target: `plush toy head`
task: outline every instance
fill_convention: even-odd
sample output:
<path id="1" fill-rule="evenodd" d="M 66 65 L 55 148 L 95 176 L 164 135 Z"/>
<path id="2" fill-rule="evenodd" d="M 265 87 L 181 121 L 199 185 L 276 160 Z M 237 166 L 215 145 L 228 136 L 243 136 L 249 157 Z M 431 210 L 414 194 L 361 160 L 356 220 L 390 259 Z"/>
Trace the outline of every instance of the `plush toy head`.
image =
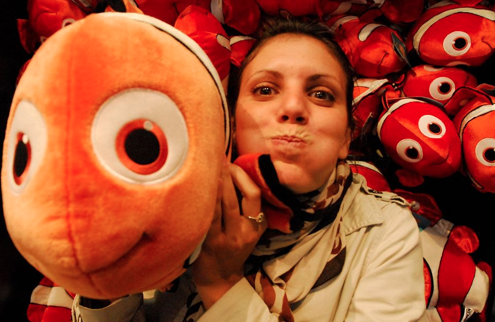
<path id="1" fill-rule="evenodd" d="M 437 66 L 449 66 L 458 65 L 481 66 L 494 53 L 495 43 L 495 12 L 485 7 L 468 7 L 446 1 L 443 1 L 425 11 L 415 23 L 408 33 L 406 45 L 408 51 L 415 51 L 421 60 L 429 64 Z"/>
<path id="2" fill-rule="evenodd" d="M 389 74 L 401 71 L 406 65 L 406 61 L 401 54 L 400 48 L 405 48 L 402 37 L 397 31 L 386 25 L 374 22 L 374 12 L 359 17 L 346 15 L 336 16 L 326 21 L 326 24 L 331 27 L 336 40 L 342 48 L 356 72 L 363 77 L 368 78 L 383 78 Z"/>
<path id="3" fill-rule="evenodd" d="M 422 64 L 414 67 L 405 74 L 405 80 L 401 88 L 404 96 L 411 97 L 424 97 L 435 100 L 440 103 L 445 104 L 447 103 L 457 88 L 462 86 L 475 87 L 478 85 L 477 80 L 474 75 L 463 69 L 456 67 L 435 67 L 430 65 Z"/>
<path id="4" fill-rule="evenodd" d="M 495 97 L 483 91 L 483 87 L 490 87 L 492 92 L 495 93 L 495 87 L 487 84 L 481 84 L 476 88 L 462 87 L 457 90 L 452 97 L 451 102 L 445 106 L 452 112 L 459 109 L 455 114 L 453 120 L 462 144 L 463 171 L 469 178 L 472 184 L 478 191 L 486 193 L 495 193 L 495 129 L 493 125 L 495 121 Z"/>
<path id="5" fill-rule="evenodd" d="M 2 168 L 2 190 L 5 221 L 12 240 L 22 255 L 40 272 L 69 291 L 93 298 L 109 298 L 146 290 L 165 287 L 182 273 L 207 233 L 213 215 L 221 165 L 230 145 L 229 119 L 221 82 L 213 65 L 198 45 L 178 30 L 154 18 L 135 13 L 105 13 L 91 15 L 54 34 L 38 49 L 20 81 L 15 93 L 7 126 Z"/>
<path id="6" fill-rule="evenodd" d="M 450 176 L 459 170 L 461 165 L 461 144 L 453 123 L 441 108 L 423 100 L 407 98 L 388 100 L 384 96 L 385 106 L 377 125 L 377 132 L 380 140 L 391 159 L 404 168 L 423 176 L 442 178 Z"/>

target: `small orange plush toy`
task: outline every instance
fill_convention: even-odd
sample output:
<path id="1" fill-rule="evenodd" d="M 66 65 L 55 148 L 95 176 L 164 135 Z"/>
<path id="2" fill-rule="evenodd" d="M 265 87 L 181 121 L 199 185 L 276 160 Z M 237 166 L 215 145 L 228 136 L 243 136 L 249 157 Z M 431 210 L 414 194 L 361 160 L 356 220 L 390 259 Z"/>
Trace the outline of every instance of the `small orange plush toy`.
<path id="1" fill-rule="evenodd" d="M 13 100 L 5 137 L 1 179 L 5 221 L 13 243 L 30 264 L 51 280 L 71 292 L 94 298 L 112 298 L 147 290 L 165 288 L 180 275 L 195 258 L 212 220 L 221 168 L 230 147 L 230 121 L 221 81 L 213 65 L 203 50 L 191 38 L 164 22 L 144 14 L 108 12 L 90 15 L 55 33 L 37 50 L 18 84 Z"/>

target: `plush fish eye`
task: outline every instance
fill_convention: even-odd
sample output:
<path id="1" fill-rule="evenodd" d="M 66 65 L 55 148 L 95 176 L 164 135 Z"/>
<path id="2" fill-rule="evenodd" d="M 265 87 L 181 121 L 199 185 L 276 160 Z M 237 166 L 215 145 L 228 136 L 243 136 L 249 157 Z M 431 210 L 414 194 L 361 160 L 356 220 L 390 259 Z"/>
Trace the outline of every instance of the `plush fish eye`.
<path id="1" fill-rule="evenodd" d="M 9 185 L 12 190 L 17 193 L 21 193 L 28 184 L 34 173 L 41 163 L 42 158 L 47 148 L 47 129 L 44 119 L 42 115 L 34 104 L 28 101 L 23 100 L 19 102 L 13 118 L 13 120 L 7 138 L 7 157 L 5 160 L 5 165 L 9 170 L 7 173 Z"/>
<path id="2" fill-rule="evenodd" d="M 188 152 L 189 144 L 188 132 L 184 117 L 175 102 L 168 96 L 160 92 L 137 88 L 133 88 L 117 93 L 106 101 L 100 108 L 93 121 L 91 136 L 91 140 L 96 156 L 107 170 L 115 176 L 132 183 L 155 183 L 167 180 L 173 176 L 180 170 Z"/>
<path id="3" fill-rule="evenodd" d="M 475 149 L 476 157 L 480 163 L 486 166 L 495 166 L 495 138 L 487 138 L 480 140 Z"/>
<path id="4" fill-rule="evenodd" d="M 429 92 L 432 98 L 439 101 L 446 100 L 450 99 L 456 89 L 455 84 L 450 78 L 444 77 L 438 77 L 432 81 L 429 88 Z"/>
<path id="5" fill-rule="evenodd" d="M 471 40 L 470 36 L 466 33 L 461 31 L 454 31 L 445 37 L 443 44 L 443 47 L 447 54 L 454 56 L 459 56 L 464 54 L 470 49 L 471 45 Z"/>
<path id="6" fill-rule="evenodd" d="M 439 138 L 443 137 L 446 132 L 446 128 L 444 123 L 438 118 L 432 115 L 425 115 L 420 118 L 418 122 L 418 126 L 422 134 L 430 138 Z"/>
<path id="7" fill-rule="evenodd" d="M 423 152 L 421 146 L 417 141 L 410 139 L 405 139 L 400 141 L 397 145 L 396 150 L 399 156 L 404 160 L 410 163 L 415 163 L 421 161 L 423 157 Z"/>
<path id="8" fill-rule="evenodd" d="M 26 134 L 22 133 L 18 133 L 18 137 L 14 155 L 14 165 L 13 163 L 14 179 L 17 184 L 21 184 L 23 180 L 24 175 L 28 172 L 31 156 L 31 147 L 29 138 Z"/>
<path id="9" fill-rule="evenodd" d="M 122 163 L 130 170 L 138 174 L 144 175 L 151 174 L 159 170 L 167 161 L 168 151 L 167 139 L 162 129 L 155 123 L 146 119 L 137 119 L 128 123 L 118 131 L 116 141 L 116 147 L 117 155 Z"/>

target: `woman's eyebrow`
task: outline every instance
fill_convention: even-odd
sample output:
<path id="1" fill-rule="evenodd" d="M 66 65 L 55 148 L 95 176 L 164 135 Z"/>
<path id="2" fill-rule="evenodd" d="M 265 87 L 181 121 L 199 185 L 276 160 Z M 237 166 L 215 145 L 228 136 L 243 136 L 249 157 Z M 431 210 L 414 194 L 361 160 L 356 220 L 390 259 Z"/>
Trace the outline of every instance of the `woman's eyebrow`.
<path id="1" fill-rule="evenodd" d="M 340 83 L 338 79 L 334 75 L 328 74 L 316 74 L 311 76 L 307 79 L 310 81 L 314 81 L 318 80 L 322 78 L 335 80 L 336 81 Z"/>
<path id="2" fill-rule="evenodd" d="M 330 74 L 314 74 L 316 75 L 312 75 L 309 77 L 307 79 L 308 84 L 313 84 L 323 80 L 336 89 L 337 89 L 341 90 L 345 92 L 345 85 L 344 87 L 345 82 L 342 82 L 336 75 Z"/>
<path id="3" fill-rule="evenodd" d="M 277 79 L 281 79 L 283 78 L 282 74 L 274 70 L 267 69 L 263 69 L 257 71 L 250 75 L 245 75 L 247 76 L 243 83 L 247 84 L 253 81 L 253 79 L 257 81 L 257 82 L 260 81 L 260 78 L 269 78 L 269 77 Z"/>
<path id="4" fill-rule="evenodd" d="M 265 74 L 269 74 L 277 78 L 281 78 L 282 76 L 280 72 L 273 70 L 267 69 L 263 69 L 254 73 L 251 77 L 253 77 L 261 74 L 261 75 Z"/>

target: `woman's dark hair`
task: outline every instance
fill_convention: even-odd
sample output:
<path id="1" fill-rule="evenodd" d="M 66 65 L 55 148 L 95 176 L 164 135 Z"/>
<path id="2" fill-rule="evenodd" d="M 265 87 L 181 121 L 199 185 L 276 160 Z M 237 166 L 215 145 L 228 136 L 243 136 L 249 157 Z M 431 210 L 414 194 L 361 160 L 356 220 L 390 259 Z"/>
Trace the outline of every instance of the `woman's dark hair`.
<path id="1" fill-rule="evenodd" d="M 234 112 L 236 106 L 239 93 L 242 74 L 246 66 L 249 64 L 266 42 L 278 35 L 285 34 L 303 35 L 312 37 L 324 43 L 340 64 L 347 78 L 346 91 L 346 100 L 348 115 L 348 125 L 353 132 L 355 123 L 352 114 L 352 108 L 354 81 L 356 74 L 343 50 L 334 39 L 333 35 L 328 26 L 315 20 L 301 20 L 294 17 L 270 16 L 265 17 L 258 30 L 258 34 L 255 37 L 257 40 L 250 50 L 239 68 L 232 67 L 229 79 L 229 84 L 227 97 L 231 108 Z"/>

